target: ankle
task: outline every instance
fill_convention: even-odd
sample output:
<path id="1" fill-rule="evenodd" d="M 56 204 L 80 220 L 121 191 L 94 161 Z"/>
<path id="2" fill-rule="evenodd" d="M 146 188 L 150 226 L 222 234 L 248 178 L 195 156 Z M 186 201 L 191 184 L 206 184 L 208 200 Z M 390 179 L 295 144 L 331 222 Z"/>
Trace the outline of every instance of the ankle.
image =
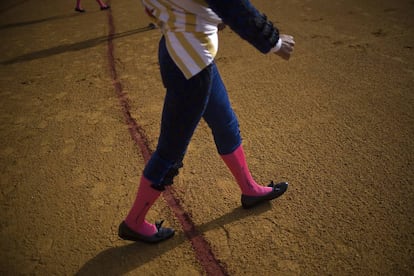
<path id="1" fill-rule="evenodd" d="M 129 228 L 138 233 L 145 236 L 151 236 L 157 233 L 157 229 L 155 225 L 155 224 L 148 223 L 145 219 L 140 225 L 132 224 L 130 224 L 126 219 L 125 222 Z"/>
<path id="2" fill-rule="evenodd" d="M 246 185 L 242 185 L 241 187 L 242 189 L 242 194 L 248 196 L 262 196 L 272 191 L 272 189 L 271 187 L 263 186 L 260 185 L 253 181 L 254 182 L 250 182 Z"/>

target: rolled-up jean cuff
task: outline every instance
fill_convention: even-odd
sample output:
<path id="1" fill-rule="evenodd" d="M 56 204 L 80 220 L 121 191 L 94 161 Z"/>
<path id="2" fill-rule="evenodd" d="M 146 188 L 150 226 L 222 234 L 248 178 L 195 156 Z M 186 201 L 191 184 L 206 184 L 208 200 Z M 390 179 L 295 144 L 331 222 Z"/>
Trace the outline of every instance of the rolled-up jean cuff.
<path id="1" fill-rule="evenodd" d="M 166 160 L 161 157 L 156 151 L 152 155 L 150 159 L 146 165 L 143 173 L 146 178 L 151 181 L 152 184 L 158 186 L 163 186 L 162 182 L 165 176 L 170 169 L 175 163 L 176 162 Z"/>
<path id="2" fill-rule="evenodd" d="M 225 150 L 223 149 L 218 149 L 219 156 L 220 155 L 225 155 L 229 154 L 233 152 L 242 144 L 242 140 L 241 139 L 231 147 L 228 146 Z"/>
<path id="3" fill-rule="evenodd" d="M 219 131 L 213 132 L 214 134 L 214 138 L 219 155 L 223 155 L 231 153 L 237 148 L 241 145 L 242 139 L 240 133 L 238 121 L 235 115 L 234 115 L 233 119 L 230 124 L 226 125 L 226 131 Z"/>

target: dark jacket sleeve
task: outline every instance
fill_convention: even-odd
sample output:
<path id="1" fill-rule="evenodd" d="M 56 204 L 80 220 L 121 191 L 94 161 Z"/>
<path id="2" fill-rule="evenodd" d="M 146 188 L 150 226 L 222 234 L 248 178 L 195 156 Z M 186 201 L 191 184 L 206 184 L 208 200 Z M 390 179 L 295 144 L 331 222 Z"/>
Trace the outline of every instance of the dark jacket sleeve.
<path id="1" fill-rule="evenodd" d="M 279 32 L 277 28 L 273 26 L 272 22 L 268 20 L 266 16 L 258 11 L 248 0 L 206 0 L 209 6 L 222 20 L 226 24 L 242 38 L 247 41 L 260 51 L 263 53 L 267 53 L 275 46 L 279 39 Z"/>

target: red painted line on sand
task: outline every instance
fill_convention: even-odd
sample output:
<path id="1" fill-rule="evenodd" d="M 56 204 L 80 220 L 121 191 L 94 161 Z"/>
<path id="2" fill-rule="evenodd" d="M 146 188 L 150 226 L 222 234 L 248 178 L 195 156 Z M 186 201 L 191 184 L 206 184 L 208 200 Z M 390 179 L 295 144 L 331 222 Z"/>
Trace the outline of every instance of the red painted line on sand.
<path id="1" fill-rule="evenodd" d="M 228 275 L 228 273 L 223 265 L 216 258 L 213 253 L 210 245 L 204 237 L 196 230 L 195 225 L 190 216 L 184 209 L 180 203 L 180 201 L 174 194 L 174 189 L 170 186 L 163 192 L 163 196 L 169 206 L 181 224 L 186 237 L 190 240 L 197 259 L 208 275 Z M 132 116 L 130 112 L 130 107 L 127 95 L 123 90 L 122 85 L 118 78 L 115 64 L 113 39 L 115 34 L 115 27 L 111 11 L 109 9 L 108 14 L 109 35 L 108 33 L 108 59 L 110 72 L 114 87 L 120 103 L 131 137 L 140 150 L 146 163 L 151 155 L 152 151 L 149 146 L 148 140 L 143 129 Z"/>

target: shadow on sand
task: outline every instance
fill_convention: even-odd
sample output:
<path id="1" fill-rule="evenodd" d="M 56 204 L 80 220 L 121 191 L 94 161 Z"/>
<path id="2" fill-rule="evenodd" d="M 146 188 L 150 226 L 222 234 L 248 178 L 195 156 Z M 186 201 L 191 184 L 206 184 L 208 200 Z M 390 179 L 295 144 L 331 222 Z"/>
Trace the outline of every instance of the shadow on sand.
<path id="1" fill-rule="evenodd" d="M 50 21 L 55 20 L 63 19 L 72 17 L 79 16 L 79 14 L 71 14 L 69 15 L 65 15 L 53 16 L 45 18 L 34 20 L 27 21 L 21 22 L 11 23 L 3 25 L 0 25 L 0 30 L 17 27 L 22 27 L 24 26 L 36 24 Z M 1 15 L 1 11 L 0 13 Z"/>
<path id="2" fill-rule="evenodd" d="M 43 58 L 71 51 L 77 51 L 88 48 L 96 46 L 102 43 L 108 42 L 108 40 L 111 40 L 135 34 L 147 31 L 153 30 L 155 27 L 152 23 L 147 26 L 142 28 L 119 33 L 112 35 L 103 36 L 75 43 L 61 45 L 47 49 L 42 50 L 26 54 L 7 60 L 1 62 L 2 65 L 7 65 L 22 62 Z"/>
<path id="3" fill-rule="evenodd" d="M 11 4 L 8 4 L 10 5 L 4 7 L 0 7 L 0 14 L 1 14 L 15 7 L 25 3 L 26 2 L 30 1 L 28 0 L 23 0 L 19 1 L 15 1 Z"/>
<path id="4" fill-rule="evenodd" d="M 187 238 L 185 233 L 179 232 L 171 239 L 162 243 L 153 245 L 138 242 L 119 247 L 111 248 L 103 251 L 93 258 L 84 264 L 76 274 L 77 276 L 90 275 L 123 275 L 160 256 L 185 242 Z M 267 202 L 251 210 L 246 210 L 240 207 L 233 210 L 233 211 L 204 224 L 196 226 L 197 231 L 197 235 L 201 235 L 205 232 L 212 230 L 242 219 L 249 216 L 256 216 L 271 209 L 271 204 Z"/>

